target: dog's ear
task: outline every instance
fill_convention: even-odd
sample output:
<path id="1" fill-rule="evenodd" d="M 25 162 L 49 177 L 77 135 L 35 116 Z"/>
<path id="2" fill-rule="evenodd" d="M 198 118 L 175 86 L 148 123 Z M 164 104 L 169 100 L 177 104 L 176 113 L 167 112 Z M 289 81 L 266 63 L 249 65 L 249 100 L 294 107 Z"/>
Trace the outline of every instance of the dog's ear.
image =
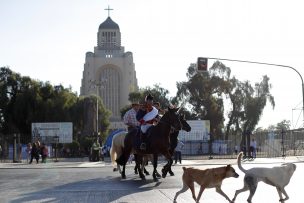
<path id="1" fill-rule="evenodd" d="M 231 164 L 229 164 L 228 166 L 227 164 L 226 170 L 230 170 L 231 166 Z"/>

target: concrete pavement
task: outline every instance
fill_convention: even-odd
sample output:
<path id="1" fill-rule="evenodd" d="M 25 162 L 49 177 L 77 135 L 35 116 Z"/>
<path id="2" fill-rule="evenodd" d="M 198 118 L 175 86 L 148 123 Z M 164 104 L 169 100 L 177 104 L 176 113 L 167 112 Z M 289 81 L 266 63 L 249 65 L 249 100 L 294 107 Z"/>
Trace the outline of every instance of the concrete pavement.
<path id="1" fill-rule="evenodd" d="M 0 203 L 11 202 L 15 203 L 20 202 L 85 202 L 116 203 L 120 202 L 151 203 L 162 203 L 173 202 L 174 195 L 182 186 L 181 175 L 182 177 L 182 166 L 190 167 L 191 166 L 202 169 L 221 166 L 221 165 L 232 164 L 233 166 L 240 175 L 239 179 L 231 178 L 224 180 L 222 188 L 225 193 L 231 198 L 234 194 L 235 190 L 241 188 L 243 184 L 242 178 L 245 175 L 237 168 L 235 159 L 214 159 L 212 160 L 183 160 L 182 165 L 178 164 L 173 166 L 174 176 L 161 179 L 157 182 L 153 182 L 152 177 L 148 176 L 146 181 L 140 180 L 138 176 L 133 174 L 133 165 L 128 165 L 126 171 L 127 179 L 121 181 L 120 174 L 112 172 L 110 161 L 103 162 L 81 162 L 78 160 L 60 160 L 60 162 L 49 162 L 45 164 L 6 163 L 0 163 Z M 292 178 L 290 184 L 285 188 L 291 199 L 285 203 L 304 203 L 304 197 L 301 186 L 304 178 L 302 171 L 304 171 L 303 157 L 288 157 L 284 159 L 280 158 L 268 159 L 263 158 L 243 162 L 244 168 L 261 167 L 271 167 L 280 163 L 295 162 L 297 166 L 297 170 Z M 253 203 L 260 203 L 265 202 L 270 203 L 275 202 L 279 202 L 277 193 L 274 187 L 260 183 L 253 199 Z M 213 203 L 227 202 L 222 196 L 216 193 L 214 189 L 208 189 L 203 194 L 200 202 Z M 178 197 L 177 202 L 182 203 L 194 202 L 189 191 L 187 191 Z M 236 203 L 246 202 L 248 191 L 238 196 Z M 196 186 L 196 195 L 200 187 Z M 147 170 L 152 171 L 150 164 Z M 20 169 L 36 169 L 34 170 L 18 170 Z"/>

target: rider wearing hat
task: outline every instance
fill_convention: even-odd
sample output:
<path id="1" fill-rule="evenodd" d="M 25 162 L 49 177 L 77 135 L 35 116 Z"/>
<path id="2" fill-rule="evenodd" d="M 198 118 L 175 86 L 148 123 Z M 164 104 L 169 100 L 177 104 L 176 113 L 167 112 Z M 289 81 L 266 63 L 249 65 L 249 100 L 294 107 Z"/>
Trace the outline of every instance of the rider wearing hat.
<path id="1" fill-rule="evenodd" d="M 126 112 L 123 118 L 123 121 L 126 126 L 127 124 L 128 130 L 129 132 L 133 130 L 135 128 L 139 127 L 140 123 L 138 121 L 136 117 L 138 111 L 140 107 L 140 105 L 141 104 L 133 102 L 135 103 L 132 103 L 132 108 Z"/>
<path id="2" fill-rule="evenodd" d="M 145 98 L 145 103 L 144 108 L 140 109 L 137 113 L 136 117 L 139 122 L 140 122 L 141 126 L 141 135 L 142 142 L 140 148 L 142 150 L 146 150 L 146 145 L 145 141 L 146 135 L 145 135 L 147 131 L 153 124 L 155 120 L 158 115 L 158 111 L 153 105 L 153 96 L 150 94 L 148 94 Z"/>

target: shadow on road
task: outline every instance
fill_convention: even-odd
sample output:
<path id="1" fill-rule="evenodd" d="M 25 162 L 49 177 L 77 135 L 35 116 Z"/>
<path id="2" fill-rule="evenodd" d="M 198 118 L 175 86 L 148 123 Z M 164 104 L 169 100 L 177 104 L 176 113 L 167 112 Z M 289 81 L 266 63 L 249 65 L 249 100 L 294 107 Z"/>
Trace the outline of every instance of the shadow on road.
<path id="1" fill-rule="evenodd" d="M 137 178 L 123 180 L 119 177 L 114 178 L 112 177 L 104 177 L 106 178 L 92 179 L 64 184 L 47 189 L 37 191 L 30 193 L 24 194 L 17 199 L 9 201 L 13 203 L 26 202 L 89 202 L 113 202 L 119 201 L 120 197 L 130 196 L 139 193 L 155 189 L 162 183 L 160 182 L 155 182 L 152 180 L 147 180 L 143 181 Z"/>

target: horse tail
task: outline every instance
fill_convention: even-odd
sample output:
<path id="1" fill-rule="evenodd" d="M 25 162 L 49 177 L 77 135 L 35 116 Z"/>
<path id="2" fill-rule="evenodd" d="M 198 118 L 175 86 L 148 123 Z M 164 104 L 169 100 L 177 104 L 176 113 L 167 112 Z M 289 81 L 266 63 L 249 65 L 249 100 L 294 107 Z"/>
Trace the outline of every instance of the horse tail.
<path id="1" fill-rule="evenodd" d="M 134 135 L 133 135 L 129 133 L 128 134 L 124 134 L 124 136 L 122 140 L 121 141 L 123 144 L 123 148 L 122 146 L 120 154 L 117 154 L 117 158 L 118 157 L 116 160 L 117 164 L 121 165 L 122 166 L 126 165 L 127 162 L 132 151 L 132 143 L 133 139 L 136 134 Z"/>
<path id="2" fill-rule="evenodd" d="M 126 132 L 121 132 L 119 133 L 114 135 L 112 140 L 112 144 L 110 152 L 112 164 L 115 169 L 117 165 L 116 161 L 117 157 L 121 156 L 124 146 L 124 141 L 126 134 Z"/>
<path id="3" fill-rule="evenodd" d="M 116 154 L 117 156 L 115 149 L 114 150 L 115 146 L 113 145 L 113 141 L 112 140 L 112 145 L 110 150 L 110 154 L 112 165 L 115 169 L 117 165 L 115 161 L 116 159 Z"/>
<path id="4" fill-rule="evenodd" d="M 186 167 L 182 167 L 183 171 L 185 172 L 187 168 Z"/>

